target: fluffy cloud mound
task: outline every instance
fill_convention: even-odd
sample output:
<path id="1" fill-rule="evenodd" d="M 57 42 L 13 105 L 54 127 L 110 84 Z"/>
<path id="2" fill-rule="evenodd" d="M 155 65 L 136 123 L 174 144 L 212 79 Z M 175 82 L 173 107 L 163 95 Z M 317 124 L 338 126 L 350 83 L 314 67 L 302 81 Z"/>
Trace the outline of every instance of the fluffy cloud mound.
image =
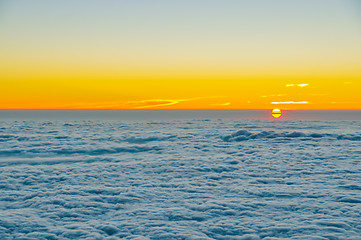
<path id="1" fill-rule="evenodd" d="M 263 131 L 254 133 L 246 130 L 240 130 L 232 134 L 221 137 L 225 141 L 245 141 L 255 139 L 265 139 L 284 138 L 288 139 L 297 138 L 304 138 L 302 139 L 307 140 L 322 138 L 328 138 L 333 139 L 342 140 L 361 141 L 361 134 L 338 134 L 320 133 L 314 132 L 316 133 L 305 133 L 296 131 L 290 132 Z"/>

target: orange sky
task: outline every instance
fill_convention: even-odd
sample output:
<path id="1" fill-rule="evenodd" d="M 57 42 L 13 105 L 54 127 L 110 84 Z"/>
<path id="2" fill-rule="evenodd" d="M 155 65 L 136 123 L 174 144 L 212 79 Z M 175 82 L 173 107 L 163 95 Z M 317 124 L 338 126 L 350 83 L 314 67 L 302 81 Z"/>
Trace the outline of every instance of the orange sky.
<path id="1" fill-rule="evenodd" d="M 40 0 L 33 4 L 24 2 L 4 1 L 0 21 L 0 109 L 149 109 L 153 108 L 184 109 L 361 109 L 361 37 L 360 12 L 352 1 L 299 1 L 291 2 L 276 0 L 271 6 L 266 0 L 252 1 L 212 1 L 205 7 L 201 1 L 185 1 L 181 3 L 158 1 L 150 5 L 147 1 L 140 0 L 135 3 L 114 2 L 88 3 L 80 1 L 74 5 L 66 1 L 60 4 Z"/>
<path id="2" fill-rule="evenodd" d="M 311 83 L 296 81 L 291 82 L 259 80 L 245 81 L 233 80 L 137 80 L 13 80 L 11 81 L 3 81 L 2 85 L 7 91 L 2 93 L 1 100 L 2 108 L 12 108 L 16 109 L 29 108 L 93 109 L 139 109 L 152 108 L 183 109 L 270 109 L 278 107 L 284 109 L 360 109 L 360 100 L 359 91 L 361 87 L 360 82 L 320 81 L 315 81 Z"/>

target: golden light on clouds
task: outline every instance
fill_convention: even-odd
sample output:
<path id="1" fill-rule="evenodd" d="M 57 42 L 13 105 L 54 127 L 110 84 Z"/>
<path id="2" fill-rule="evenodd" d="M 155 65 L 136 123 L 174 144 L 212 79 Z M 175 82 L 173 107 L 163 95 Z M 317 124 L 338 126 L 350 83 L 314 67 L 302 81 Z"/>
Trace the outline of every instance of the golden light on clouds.
<path id="1" fill-rule="evenodd" d="M 228 102 L 226 103 L 219 103 L 211 104 L 214 106 L 228 106 L 232 104 Z"/>
<path id="2" fill-rule="evenodd" d="M 224 98 L 221 96 L 212 96 L 208 97 L 200 97 L 184 99 L 152 99 L 133 101 L 129 101 L 125 104 L 125 108 L 135 109 L 156 108 L 161 108 L 169 106 L 176 105 L 183 102 L 192 102 L 202 100 L 206 100 L 218 98 Z M 231 104 L 229 103 L 215 103 L 209 105 L 218 106 L 227 106 Z"/>
<path id="3" fill-rule="evenodd" d="M 171 99 L 149 99 L 151 100 L 132 101 L 128 101 L 127 104 L 130 107 L 136 109 L 153 108 L 167 106 L 174 105 L 184 101 L 190 101 L 187 99 L 177 99 L 173 100 Z"/>

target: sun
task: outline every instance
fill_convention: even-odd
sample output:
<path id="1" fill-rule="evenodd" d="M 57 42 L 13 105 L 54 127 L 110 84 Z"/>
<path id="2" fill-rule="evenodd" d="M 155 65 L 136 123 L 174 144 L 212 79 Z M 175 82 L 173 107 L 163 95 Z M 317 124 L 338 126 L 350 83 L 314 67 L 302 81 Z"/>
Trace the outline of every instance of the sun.
<path id="1" fill-rule="evenodd" d="M 272 116 L 275 118 L 280 118 L 282 115 L 282 111 L 279 109 L 273 109 L 272 112 Z"/>

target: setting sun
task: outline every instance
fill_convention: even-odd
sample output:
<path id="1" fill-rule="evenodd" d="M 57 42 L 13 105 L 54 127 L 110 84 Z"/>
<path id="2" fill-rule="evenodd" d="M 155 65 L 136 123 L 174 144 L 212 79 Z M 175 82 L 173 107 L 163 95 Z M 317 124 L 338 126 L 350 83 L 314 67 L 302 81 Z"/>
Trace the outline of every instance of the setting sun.
<path id="1" fill-rule="evenodd" d="M 272 116 L 275 118 L 280 118 L 282 115 L 282 111 L 279 109 L 273 109 L 272 112 Z"/>

